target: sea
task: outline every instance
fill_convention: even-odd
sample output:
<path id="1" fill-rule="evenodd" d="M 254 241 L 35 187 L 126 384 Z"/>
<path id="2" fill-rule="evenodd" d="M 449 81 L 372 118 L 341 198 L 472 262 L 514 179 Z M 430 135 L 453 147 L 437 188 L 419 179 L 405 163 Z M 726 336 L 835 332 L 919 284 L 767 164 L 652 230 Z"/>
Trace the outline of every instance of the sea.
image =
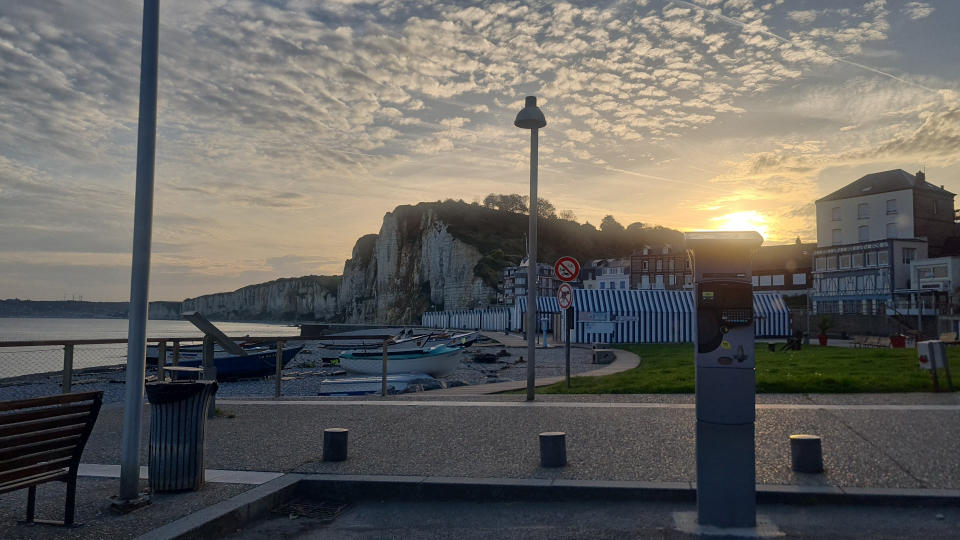
<path id="1" fill-rule="evenodd" d="M 12 341 L 46 341 L 92 339 L 126 339 L 128 331 L 128 319 L 59 318 L 0 318 L 0 380 L 32 374 L 60 371 L 63 367 L 63 346 L 51 345 L 28 347 L 3 347 L 1 343 Z M 98 345 L 79 345 L 74 348 L 74 369 L 121 364 L 126 360 L 126 344 L 102 344 Z M 281 323 L 249 322 L 214 322 L 227 336 L 299 336 L 299 327 Z M 181 320 L 148 320 L 147 333 L 149 338 L 170 337 L 202 337 L 203 333 L 189 322 Z"/>

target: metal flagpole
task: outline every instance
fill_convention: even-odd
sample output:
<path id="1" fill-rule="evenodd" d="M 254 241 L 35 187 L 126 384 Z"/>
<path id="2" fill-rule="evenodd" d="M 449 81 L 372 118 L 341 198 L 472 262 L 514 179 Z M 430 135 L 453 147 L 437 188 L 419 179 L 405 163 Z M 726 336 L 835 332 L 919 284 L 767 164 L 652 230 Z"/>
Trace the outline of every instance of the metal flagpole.
<path id="1" fill-rule="evenodd" d="M 135 207 L 126 371 L 125 400 L 122 440 L 120 491 L 116 506 L 137 506 L 139 471 L 139 450 L 145 366 L 146 331 L 148 311 L 148 295 L 151 245 L 156 135 L 159 8 L 159 0 L 144 0 L 141 69 Z"/>

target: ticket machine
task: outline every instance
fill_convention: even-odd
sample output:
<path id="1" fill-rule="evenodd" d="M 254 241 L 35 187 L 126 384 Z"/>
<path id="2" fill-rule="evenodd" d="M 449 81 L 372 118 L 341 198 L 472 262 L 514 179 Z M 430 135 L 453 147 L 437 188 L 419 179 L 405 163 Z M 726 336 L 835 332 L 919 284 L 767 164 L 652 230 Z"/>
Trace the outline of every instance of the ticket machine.
<path id="1" fill-rule="evenodd" d="M 685 239 L 695 279 L 696 328 L 695 339 L 697 505 L 699 525 L 723 527 L 755 527 L 756 521 L 754 423 L 755 419 L 755 381 L 753 297 L 750 260 L 763 241 L 757 232 L 686 232 Z"/>

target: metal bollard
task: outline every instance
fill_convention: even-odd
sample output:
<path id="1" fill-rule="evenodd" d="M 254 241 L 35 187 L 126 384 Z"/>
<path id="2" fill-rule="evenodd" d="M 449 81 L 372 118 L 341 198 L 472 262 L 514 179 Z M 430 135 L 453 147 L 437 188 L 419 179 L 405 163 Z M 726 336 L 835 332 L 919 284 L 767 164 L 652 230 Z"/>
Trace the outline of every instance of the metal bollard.
<path id="1" fill-rule="evenodd" d="M 348 428 L 328 428 L 324 430 L 323 447 L 323 461 L 343 461 L 347 459 Z"/>
<path id="2" fill-rule="evenodd" d="M 544 432 L 539 434 L 541 467 L 562 467 L 566 465 L 565 432 Z"/>
<path id="3" fill-rule="evenodd" d="M 801 434 L 795 434 L 790 436 L 791 458 L 793 471 L 805 473 L 823 473 L 823 467 L 821 438 L 815 435 Z"/>

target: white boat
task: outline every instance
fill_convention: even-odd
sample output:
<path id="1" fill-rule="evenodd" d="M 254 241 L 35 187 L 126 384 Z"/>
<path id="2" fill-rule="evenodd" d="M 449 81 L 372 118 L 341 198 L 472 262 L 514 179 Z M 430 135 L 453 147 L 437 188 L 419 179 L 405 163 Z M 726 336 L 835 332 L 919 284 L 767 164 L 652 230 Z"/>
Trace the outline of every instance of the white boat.
<path id="1" fill-rule="evenodd" d="M 474 331 L 468 332 L 453 333 L 447 331 L 413 335 L 403 333 L 392 336 L 377 336 L 374 340 L 368 335 L 343 335 L 316 340 L 322 347 L 316 351 L 324 358 L 339 358 L 341 354 L 353 352 L 379 352 L 382 357 L 383 341 L 388 338 L 392 341 L 387 345 L 388 353 L 413 352 L 431 349 L 439 345 L 467 347 L 473 344 L 479 336 L 479 332 Z"/>
<path id="2" fill-rule="evenodd" d="M 441 376 L 453 372 L 459 365 L 463 348 L 444 345 L 438 345 L 430 348 L 399 351 L 388 351 L 387 374 L 420 373 L 426 373 L 435 376 Z M 382 374 L 383 350 L 370 349 L 342 353 L 339 357 L 339 363 L 340 367 L 350 373 L 365 374 Z"/>
<path id="3" fill-rule="evenodd" d="M 318 395 L 325 396 L 344 396 L 374 394 L 382 392 L 382 376 L 361 376 L 359 377 L 352 377 L 325 379 L 321 381 L 321 389 Z M 440 384 L 432 376 L 422 373 L 414 373 L 410 374 L 387 375 L 387 394 L 395 394 L 422 390 L 424 386 L 431 386 Z"/>

